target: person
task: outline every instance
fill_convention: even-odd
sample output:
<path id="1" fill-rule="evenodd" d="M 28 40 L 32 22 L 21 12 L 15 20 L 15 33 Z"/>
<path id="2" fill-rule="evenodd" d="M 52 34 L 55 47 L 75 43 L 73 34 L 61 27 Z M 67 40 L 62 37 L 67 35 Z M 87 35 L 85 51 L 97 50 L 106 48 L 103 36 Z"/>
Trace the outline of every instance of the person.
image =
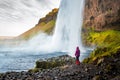
<path id="1" fill-rule="evenodd" d="M 80 58 L 80 51 L 79 47 L 76 47 L 76 53 L 75 51 L 76 60 L 76 64 L 79 65 L 80 65 L 79 56 Z"/>

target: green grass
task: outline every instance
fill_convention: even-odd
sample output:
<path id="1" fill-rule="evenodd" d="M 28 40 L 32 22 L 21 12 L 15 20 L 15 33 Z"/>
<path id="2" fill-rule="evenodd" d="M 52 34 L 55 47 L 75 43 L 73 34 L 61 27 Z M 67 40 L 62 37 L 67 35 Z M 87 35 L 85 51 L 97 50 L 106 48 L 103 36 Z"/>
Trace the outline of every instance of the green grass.
<path id="1" fill-rule="evenodd" d="M 54 28 L 55 24 L 55 20 L 52 20 L 47 23 L 45 23 L 43 22 L 37 25 L 33 28 L 24 33 L 19 36 L 20 37 L 23 39 L 27 40 L 41 33 L 42 32 L 44 32 L 48 34 L 51 34 Z"/>
<path id="2" fill-rule="evenodd" d="M 105 47 L 109 46 L 114 47 L 114 46 L 118 46 L 120 42 L 120 31 L 108 30 L 109 31 L 99 32 L 91 32 L 88 37 L 88 39 L 87 37 L 88 41 L 92 42 L 91 43 L 100 47 L 103 47 L 107 46 Z"/>
<path id="3" fill-rule="evenodd" d="M 52 33 L 53 29 L 55 25 L 55 22 L 56 21 L 52 20 L 50 21 L 45 25 L 43 27 L 42 26 L 40 30 L 48 34 Z"/>
<path id="4" fill-rule="evenodd" d="M 108 31 L 100 32 L 93 32 L 95 31 L 90 32 L 88 38 L 87 36 L 87 41 L 93 45 L 97 46 L 97 48 L 91 53 L 90 57 L 84 60 L 83 62 L 85 62 L 89 63 L 94 61 L 99 58 L 106 56 L 110 56 L 111 57 L 115 54 L 116 54 L 119 49 L 120 51 L 120 31 L 110 30 L 106 30 Z"/>

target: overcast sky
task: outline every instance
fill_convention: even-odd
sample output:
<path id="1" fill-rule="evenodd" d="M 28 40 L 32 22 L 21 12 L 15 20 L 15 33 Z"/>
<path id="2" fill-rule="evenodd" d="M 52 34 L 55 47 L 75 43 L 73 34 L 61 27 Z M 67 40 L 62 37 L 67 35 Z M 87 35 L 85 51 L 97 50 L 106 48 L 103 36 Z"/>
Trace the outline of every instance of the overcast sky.
<path id="1" fill-rule="evenodd" d="M 60 1 L 61 0 L 0 0 L 0 36 L 17 36 L 31 28 L 38 23 L 39 19 L 44 16 L 54 8 L 55 8 L 59 7 Z"/>

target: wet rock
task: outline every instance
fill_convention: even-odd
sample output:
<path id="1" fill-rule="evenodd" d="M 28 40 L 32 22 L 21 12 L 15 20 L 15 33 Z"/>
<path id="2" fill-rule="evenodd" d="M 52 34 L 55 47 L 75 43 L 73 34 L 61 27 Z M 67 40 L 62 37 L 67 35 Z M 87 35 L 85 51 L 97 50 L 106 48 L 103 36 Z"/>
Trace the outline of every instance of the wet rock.
<path id="1" fill-rule="evenodd" d="M 89 69 L 87 68 L 85 68 L 85 70 L 87 73 Z"/>
<path id="2" fill-rule="evenodd" d="M 116 76 L 115 78 L 109 79 L 112 80 L 120 80 L 120 76 Z"/>
<path id="3" fill-rule="evenodd" d="M 97 75 L 93 77 L 92 80 L 100 80 L 100 76 L 98 75 Z"/>
<path id="4" fill-rule="evenodd" d="M 81 77 L 84 78 L 85 77 L 82 73 Z"/>
<path id="5" fill-rule="evenodd" d="M 114 59 L 114 62 L 118 62 L 120 60 L 118 59 Z"/>

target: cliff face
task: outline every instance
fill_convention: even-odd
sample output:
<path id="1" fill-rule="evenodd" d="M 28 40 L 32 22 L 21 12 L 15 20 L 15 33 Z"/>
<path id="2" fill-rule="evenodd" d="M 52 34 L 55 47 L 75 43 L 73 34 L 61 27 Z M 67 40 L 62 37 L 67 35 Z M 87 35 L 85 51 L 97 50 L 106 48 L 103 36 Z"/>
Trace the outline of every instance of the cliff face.
<path id="1" fill-rule="evenodd" d="M 120 30 L 120 0 L 86 0 L 85 6 L 84 17 L 84 28 L 91 28 L 95 30 L 100 31 L 107 29 L 115 29 Z"/>

